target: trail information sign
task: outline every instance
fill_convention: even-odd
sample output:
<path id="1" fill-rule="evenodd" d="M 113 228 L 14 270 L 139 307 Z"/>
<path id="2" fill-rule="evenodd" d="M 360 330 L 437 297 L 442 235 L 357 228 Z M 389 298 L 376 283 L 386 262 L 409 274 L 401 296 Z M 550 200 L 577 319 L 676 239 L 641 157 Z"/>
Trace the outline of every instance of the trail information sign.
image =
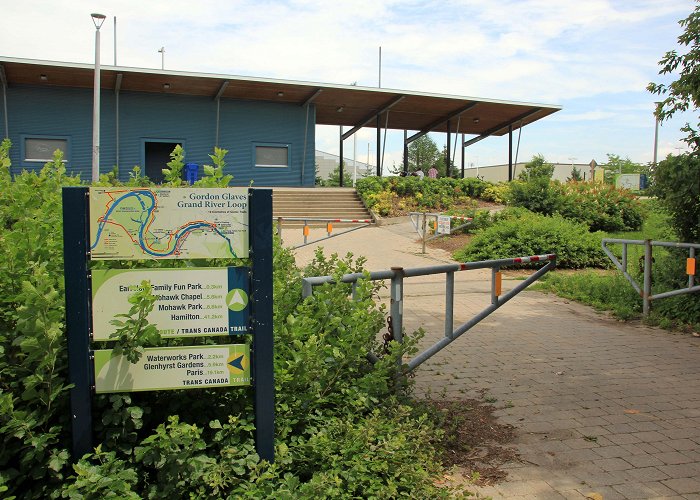
<path id="1" fill-rule="evenodd" d="M 148 188 L 136 189 L 114 188 L 90 188 L 90 237 L 91 259 L 96 260 L 192 259 L 203 258 L 247 258 L 249 252 L 248 229 L 248 188 L 197 189 L 193 188 Z"/>
<path id="2" fill-rule="evenodd" d="M 98 393 L 145 391 L 156 390 L 202 388 L 228 386 L 250 386 L 250 354 L 248 345 L 222 345 L 220 346 L 202 346 L 163 348 L 148 348 L 137 363 L 130 363 L 123 355 L 115 355 L 112 349 L 95 351 L 95 386 Z"/>
<path id="3" fill-rule="evenodd" d="M 142 280 L 149 280 L 157 298 L 152 311 L 147 317 L 148 321 L 157 326 L 162 337 L 190 337 L 220 335 L 234 335 L 248 333 L 249 297 L 248 277 L 250 269 L 246 267 L 225 268 L 145 269 L 113 270 L 92 270 L 92 283 L 93 340 L 109 340 L 110 335 L 116 331 L 116 327 L 110 324 L 117 314 L 122 314 L 130 308 L 129 297 L 139 289 Z"/>
<path id="4" fill-rule="evenodd" d="M 74 461 L 93 450 L 92 409 L 94 393 L 102 393 L 239 386 L 253 385 L 256 451 L 265 461 L 274 462 L 274 396 L 272 249 L 272 191 L 268 189 L 236 188 L 90 188 L 82 187 L 63 187 L 63 228 L 65 287 L 72 431 Z M 157 297 L 154 310 L 146 318 L 167 338 L 184 338 L 177 344 L 189 342 L 185 337 L 249 335 L 236 344 L 200 345 L 147 348 L 138 363 L 131 363 L 113 349 L 93 350 L 92 341 L 109 342 L 115 327 L 109 323 L 118 315 L 127 313 L 132 304 L 128 301 L 144 280 L 149 281 Z M 89 260 L 136 260 L 203 259 L 248 258 L 250 267 L 202 267 L 119 269 L 90 269 Z"/>

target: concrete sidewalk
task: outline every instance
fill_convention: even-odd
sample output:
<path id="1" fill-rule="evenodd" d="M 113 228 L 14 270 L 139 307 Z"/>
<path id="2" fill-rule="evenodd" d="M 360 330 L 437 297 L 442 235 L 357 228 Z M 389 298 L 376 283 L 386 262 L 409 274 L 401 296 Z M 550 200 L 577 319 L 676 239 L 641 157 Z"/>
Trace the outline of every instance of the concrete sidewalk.
<path id="1" fill-rule="evenodd" d="M 494 498 L 527 499 L 595 498 L 593 492 L 606 499 L 649 498 L 700 499 L 700 339 L 635 324 L 623 324 L 584 306 L 538 292 L 524 291 L 416 371 L 417 393 L 453 399 L 478 398 L 483 389 L 497 402 L 499 421 L 515 425 L 520 462 L 507 464 L 508 480 L 494 486 L 479 488 L 479 492 Z M 393 266 L 420 267 L 453 262 L 446 252 L 430 248 L 425 255 L 410 222 L 392 225 L 366 228 L 319 243 L 329 253 L 362 255 L 368 259 L 366 268 L 372 271 L 386 270 Z M 427 333 L 423 343 L 426 347 L 443 336 L 445 281 L 443 275 L 405 279 L 404 325 L 408 333 L 422 326 Z M 464 322 L 489 304 L 490 271 L 462 271 L 455 274 L 455 326 Z M 296 250 L 299 265 L 311 260 L 316 244 Z M 504 281 L 504 289 L 515 285 L 518 281 Z"/>

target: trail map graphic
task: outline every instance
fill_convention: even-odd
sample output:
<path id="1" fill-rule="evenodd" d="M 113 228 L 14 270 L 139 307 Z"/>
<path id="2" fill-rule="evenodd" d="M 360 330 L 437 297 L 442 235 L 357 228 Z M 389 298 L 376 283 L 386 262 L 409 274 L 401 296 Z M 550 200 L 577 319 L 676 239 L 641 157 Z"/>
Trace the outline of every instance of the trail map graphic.
<path id="1" fill-rule="evenodd" d="M 132 189 L 106 188 L 90 188 L 90 229 L 91 259 L 99 260 L 186 259 L 248 257 L 249 246 L 248 227 L 248 188 L 196 189 L 189 188 L 157 189 L 144 188 Z"/>

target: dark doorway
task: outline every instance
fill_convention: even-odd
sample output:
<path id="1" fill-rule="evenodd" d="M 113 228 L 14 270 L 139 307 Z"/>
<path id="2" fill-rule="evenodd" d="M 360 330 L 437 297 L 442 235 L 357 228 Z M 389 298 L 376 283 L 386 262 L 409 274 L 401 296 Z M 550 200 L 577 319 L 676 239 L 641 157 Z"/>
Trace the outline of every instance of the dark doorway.
<path id="1" fill-rule="evenodd" d="M 144 152 L 145 174 L 152 182 L 159 184 L 163 182 L 163 176 L 162 169 L 167 168 L 167 164 L 170 160 L 170 154 L 178 143 L 168 142 L 150 142 L 146 141 L 144 144 Z"/>

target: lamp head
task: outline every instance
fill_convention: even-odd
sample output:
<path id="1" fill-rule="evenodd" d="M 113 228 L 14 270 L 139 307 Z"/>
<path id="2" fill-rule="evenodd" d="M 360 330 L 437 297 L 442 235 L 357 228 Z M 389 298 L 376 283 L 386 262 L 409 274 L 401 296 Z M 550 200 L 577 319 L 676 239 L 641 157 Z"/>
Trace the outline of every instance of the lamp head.
<path id="1" fill-rule="evenodd" d="M 93 23 L 98 31 L 101 27 L 106 17 L 105 15 L 97 13 L 92 13 L 91 16 L 93 20 Z"/>

